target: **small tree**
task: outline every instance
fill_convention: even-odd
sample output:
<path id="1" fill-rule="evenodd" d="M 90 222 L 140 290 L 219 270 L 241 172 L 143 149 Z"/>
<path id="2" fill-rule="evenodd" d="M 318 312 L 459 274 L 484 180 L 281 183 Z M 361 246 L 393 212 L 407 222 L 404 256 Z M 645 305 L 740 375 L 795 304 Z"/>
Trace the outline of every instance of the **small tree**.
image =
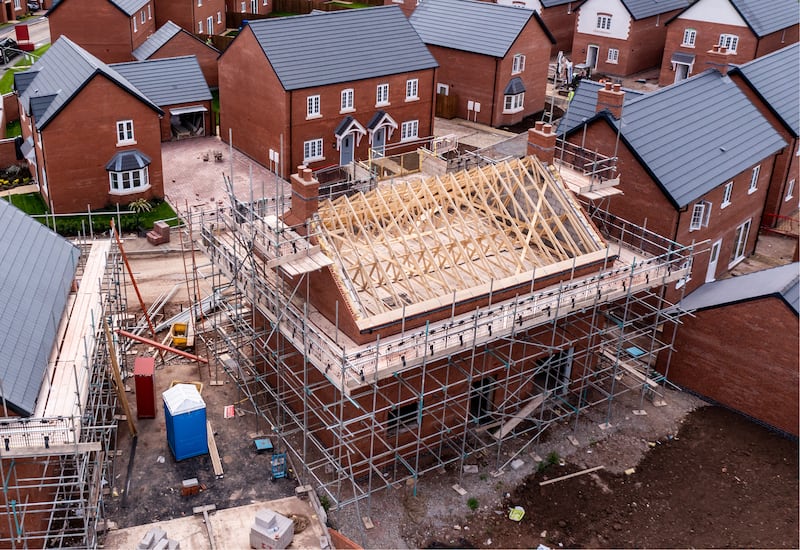
<path id="1" fill-rule="evenodd" d="M 143 213 L 150 212 L 152 209 L 152 205 L 147 199 L 143 198 L 139 198 L 131 202 L 128 206 L 130 211 L 135 213 L 135 224 L 137 228 L 139 227 L 140 215 Z"/>

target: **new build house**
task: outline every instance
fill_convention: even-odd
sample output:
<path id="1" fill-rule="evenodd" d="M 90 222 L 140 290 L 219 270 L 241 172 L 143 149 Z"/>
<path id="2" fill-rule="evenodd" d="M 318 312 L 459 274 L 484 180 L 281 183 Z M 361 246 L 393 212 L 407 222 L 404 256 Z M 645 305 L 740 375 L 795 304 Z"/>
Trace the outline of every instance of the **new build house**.
<path id="1" fill-rule="evenodd" d="M 574 63 L 584 62 L 594 71 L 613 76 L 625 76 L 659 65 L 663 54 L 667 20 L 689 5 L 688 0 L 587 0 L 577 8 L 578 13 L 572 47 L 572 59 Z"/>
<path id="2" fill-rule="evenodd" d="M 714 45 L 724 48 L 728 63 L 742 64 L 775 51 L 800 40 L 800 12 L 797 1 L 792 0 L 698 0 L 666 23 L 667 32 L 659 80 L 661 86 L 679 81 L 708 69 L 710 60 L 707 53 Z"/>
<path id="3" fill-rule="evenodd" d="M 683 244 L 703 243 L 694 260 L 691 278 L 673 286 L 668 295 L 675 300 L 680 292 L 689 292 L 725 273 L 753 251 L 776 157 L 788 144 L 732 80 L 714 69 L 692 78 L 648 94 L 630 96 L 616 84 L 582 81 L 558 131 L 568 141 L 616 158 L 622 194 L 608 198 L 607 208 L 611 213 L 636 222 Z"/>
<path id="4" fill-rule="evenodd" d="M 222 138 L 227 140 L 230 132 L 233 145 L 258 162 L 287 174 L 288 167 L 304 164 L 315 169 L 330 166 L 347 166 L 355 160 L 369 158 L 370 148 L 380 156 L 386 148 L 415 144 L 417 139 L 432 136 L 434 109 L 433 96 L 435 61 L 400 9 L 394 5 L 380 7 L 250 21 L 219 58 L 220 125 Z"/>
<path id="5" fill-rule="evenodd" d="M 575 9 L 581 2 L 577 0 L 497 0 L 497 4 L 507 5 L 527 8 L 538 12 L 555 40 L 552 53 L 559 51 L 567 52 L 571 51 L 577 13 Z"/>
<path id="6" fill-rule="evenodd" d="M 448 118 L 457 117 L 497 127 L 514 124 L 544 108 L 550 50 L 555 41 L 537 12 L 527 9 L 470 0 L 429 0 L 419 6 L 409 20 L 440 66 L 436 78 L 437 114 Z"/>
<path id="7" fill-rule="evenodd" d="M 225 0 L 154 0 L 156 12 L 156 23 L 159 28 L 170 21 L 193 33 L 210 35 L 220 34 L 226 30 L 226 11 Z"/>

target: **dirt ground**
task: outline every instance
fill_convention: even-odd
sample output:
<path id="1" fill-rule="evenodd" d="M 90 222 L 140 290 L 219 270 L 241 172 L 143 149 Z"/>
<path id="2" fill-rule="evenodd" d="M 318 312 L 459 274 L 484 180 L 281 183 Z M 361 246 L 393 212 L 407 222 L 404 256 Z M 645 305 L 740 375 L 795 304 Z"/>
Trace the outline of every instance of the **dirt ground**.
<path id="1" fill-rule="evenodd" d="M 542 486 L 540 482 L 579 471 L 583 468 L 571 462 L 563 466 L 549 465 L 529 476 L 513 490 L 497 509 L 466 515 L 447 528 L 410 542 L 421 547 L 512 548 L 532 548 L 542 543 L 548 547 L 619 548 L 798 548 L 798 450 L 796 444 L 728 410 L 710 406 L 700 408 L 689 414 L 677 435 L 657 441 L 630 475 L 602 470 Z M 518 524 L 509 520 L 506 512 L 510 506 L 522 506 L 526 514 Z M 601 443 L 593 447 L 600 456 L 603 452 Z"/>

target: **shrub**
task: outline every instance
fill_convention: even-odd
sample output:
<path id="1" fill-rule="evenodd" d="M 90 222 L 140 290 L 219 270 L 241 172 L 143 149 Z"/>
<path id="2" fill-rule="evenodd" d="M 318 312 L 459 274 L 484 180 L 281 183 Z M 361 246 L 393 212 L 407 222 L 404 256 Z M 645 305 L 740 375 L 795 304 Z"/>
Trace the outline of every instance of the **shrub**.
<path id="1" fill-rule="evenodd" d="M 467 505 L 470 510 L 473 511 L 477 510 L 479 506 L 479 502 L 478 501 L 475 497 L 470 497 L 467 502 Z"/>

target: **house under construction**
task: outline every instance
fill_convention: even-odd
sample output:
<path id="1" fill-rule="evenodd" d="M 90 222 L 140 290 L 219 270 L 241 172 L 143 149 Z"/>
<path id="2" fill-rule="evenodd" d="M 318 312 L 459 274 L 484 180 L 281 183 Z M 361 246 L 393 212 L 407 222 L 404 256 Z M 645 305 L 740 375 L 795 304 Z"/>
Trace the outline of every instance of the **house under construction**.
<path id="1" fill-rule="evenodd" d="M 214 321 L 217 357 L 293 459 L 301 479 L 323 491 L 334 505 L 361 504 L 372 492 L 421 477 L 446 465 L 460 466 L 477 452 L 494 454 L 499 470 L 556 421 L 578 417 L 587 407 L 608 404 L 623 391 L 657 396 L 663 376 L 651 369 L 657 355 L 670 349 L 671 334 L 661 333 L 666 316 L 661 287 L 688 275 L 693 250 L 605 213 L 598 204 L 614 192 L 613 158 L 584 163 L 578 151 L 558 152 L 549 126 L 530 133 L 531 150 L 544 154 L 547 163 L 531 156 L 434 176 L 378 182 L 371 190 L 322 199 L 313 173 L 302 165 L 291 179 L 292 199 L 289 211 L 261 202 L 239 202 L 202 218 L 202 237 L 227 298 Z M 590 215 L 578 202 L 577 196 L 592 200 Z"/>
<path id="2" fill-rule="evenodd" d="M 0 262 L 3 272 L 0 287 L 0 323 L 4 327 L 0 339 L 0 389 L 4 414 L 0 421 L 0 475 L 3 483 L 0 498 L 0 548 L 95 547 L 103 516 L 103 485 L 113 478 L 113 451 L 116 441 L 116 418 L 117 395 L 112 382 L 109 348 L 106 338 L 105 321 L 110 321 L 113 329 L 126 305 L 116 247 L 108 239 L 76 244 L 67 241 L 4 201 L 0 201 Z"/>

